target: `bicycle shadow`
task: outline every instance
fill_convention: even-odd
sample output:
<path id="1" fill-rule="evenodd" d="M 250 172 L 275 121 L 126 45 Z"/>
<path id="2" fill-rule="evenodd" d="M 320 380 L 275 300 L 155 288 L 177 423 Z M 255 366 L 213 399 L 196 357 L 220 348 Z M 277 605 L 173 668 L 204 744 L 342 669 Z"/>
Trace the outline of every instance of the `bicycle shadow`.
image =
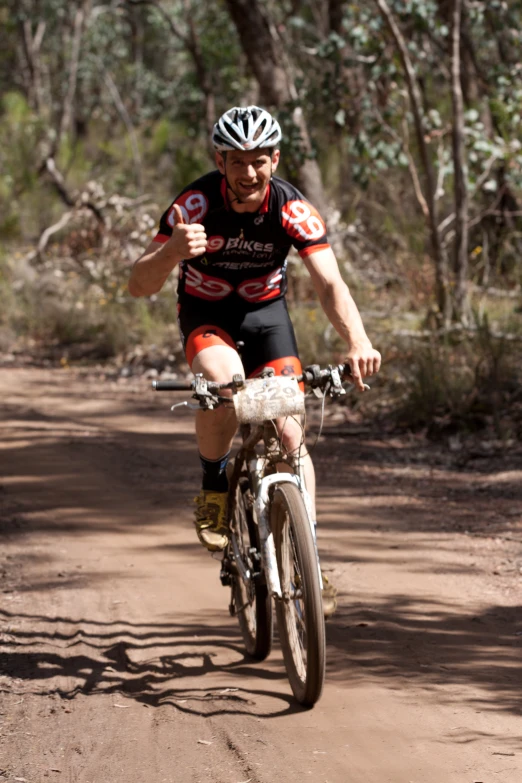
<path id="1" fill-rule="evenodd" d="M 30 694 L 40 696 L 56 695 L 65 700 L 104 695 L 115 695 L 152 708 L 168 706 L 187 714 L 208 717 L 226 714 L 273 718 L 303 711 L 290 694 L 276 689 L 252 686 L 253 679 L 275 684 L 287 679 L 281 666 L 274 666 L 274 661 L 254 662 L 244 654 L 239 635 L 230 628 L 212 628 L 208 623 L 156 623 L 102 622 L 64 617 L 47 617 L 43 615 L 15 614 L 0 609 L 0 618 L 5 622 L 16 621 L 17 629 L 7 629 L 0 651 L 0 673 L 3 677 L 0 693 Z M 205 687 L 199 682 L 207 676 L 214 682 L 221 680 L 223 684 Z M 17 626 L 27 623 L 27 631 Z"/>

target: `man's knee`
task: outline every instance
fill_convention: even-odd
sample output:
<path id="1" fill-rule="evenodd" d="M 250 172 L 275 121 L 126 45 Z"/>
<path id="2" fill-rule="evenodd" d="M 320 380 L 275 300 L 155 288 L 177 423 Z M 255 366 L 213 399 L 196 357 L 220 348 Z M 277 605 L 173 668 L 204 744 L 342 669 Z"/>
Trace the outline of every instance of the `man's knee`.
<path id="1" fill-rule="evenodd" d="M 304 429 L 298 421 L 292 417 L 277 420 L 277 426 L 284 448 L 288 451 L 297 450 L 304 440 Z"/>
<path id="2" fill-rule="evenodd" d="M 212 346 L 201 351 L 194 357 L 191 368 L 193 373 L 202 373 L 204 377 L 215 382 L 224 383 L 231 381 L 234 374 L 242 374 L 244 377 L 244 371 L 242 363 L 238 353 L 233 348 L 226 346 Z"/>

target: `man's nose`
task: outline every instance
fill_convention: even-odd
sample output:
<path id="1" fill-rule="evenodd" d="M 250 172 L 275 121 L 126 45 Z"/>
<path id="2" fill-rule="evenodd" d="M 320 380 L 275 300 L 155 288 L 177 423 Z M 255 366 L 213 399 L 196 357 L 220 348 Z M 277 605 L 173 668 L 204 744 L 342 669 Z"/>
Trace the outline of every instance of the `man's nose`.
<path id="1" fill-rule="evenodd" d="M 250 179 L 255 179 L 256 175 L 256 171 L 254 166 L 249 164 L 246 168 L 246 176 Z"/>

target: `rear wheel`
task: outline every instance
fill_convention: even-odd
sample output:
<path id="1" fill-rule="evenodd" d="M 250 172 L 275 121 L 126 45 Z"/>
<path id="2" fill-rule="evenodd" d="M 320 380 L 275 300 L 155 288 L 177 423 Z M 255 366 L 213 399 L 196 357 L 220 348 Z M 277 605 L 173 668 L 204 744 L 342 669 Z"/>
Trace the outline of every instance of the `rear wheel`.
<path id="1" fill-rule="evenodd" d="M 240 478 L 236 492 L 236 500 L 234 516 L 232 522 L 232 550 L 236 567 L 232 586 L 234 607 L 247 653 L 256 660 L 263 660 L 269 655 L 272 643 L 272 603 L 261 567 L 261 553 L 258 529 L 253 519 L 251 498 L 247 478 Z"/>
<path id="2" fill-rule="evenodd" d="M 271 528 L 275 538 L 276 553 L 283 598 L 276 601 L 276 613 L 284 660 L 292 690 L 297 700 L 305 706 L 313 706 L 321 696 L 325 673 L 325 629 L 316 549 L 303 499 L 297 487 L 293 483 L 285 482 L 275 486 L 271 506 Z"/>

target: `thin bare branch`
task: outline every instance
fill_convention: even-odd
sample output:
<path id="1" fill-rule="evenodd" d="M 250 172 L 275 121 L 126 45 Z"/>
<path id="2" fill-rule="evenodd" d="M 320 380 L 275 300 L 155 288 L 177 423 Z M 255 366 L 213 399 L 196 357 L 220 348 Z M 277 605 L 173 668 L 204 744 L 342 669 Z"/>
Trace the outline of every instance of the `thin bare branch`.
<path id="1" fill-rule="evenodd" d="M 109 72 L 105 69 L 101 60 L 97 60 L 102 70 L 105 83 L 109 91 L 120 116 L 126 127 L 128 132 L 135 166 L 135 170 L 138 189 L 142 191 L 142 162 L 137 139 L 133 123 L 120 95 L 119 91 Z"/>
<path id="2" fill-rule="evenodd" d="M 485 218 L 489 216 L 502 217 L 522 217 L 522 211 L 513 211 L 494 209 L 489 208 L 485 210 L 479 215 L 469 222 L 468 227 L 470 228 L 474 226 L 479 224 Z"/>
<path id="3" fill-rule="evenodd" d="M 444 145 L 441 138 L 439 142 L 438 151 L 438 167 L 437 184 L 435 194 L 435 199 L 438 200 L 444 195 L 444 180 L 445 176 L 444 155 Z M 440 232 L 440 225 L 439 230 Z"/>
<path id="4" fill-rule="evenodd" d="M 124 4 L 132 5 L 136 6 L 141 5 L 146 5 L 154 7 L 162 16 L 167 23 L 173 35 L 187 47 L 189 44 L 189 39 L 176 24 L 169 13 L 162 7 L 161 3 L 157 2 L 154 0 L 123 0 Z"/>
<path id="5" fill-rule="evenodd" d="M 66 226 L 72 218 L 74 211 L 72 211 L 65 212 L 60 219 L 53 225 L 44 230 L 39 239 L 37 246 L 37 255 L 41 257 L 52 235 L 56 233 Z"/>
<path id="6" fill-rule="evenodd" d="M 23 49 L 29 75 L 29 95 L 31 95 L 33 106 L 41 117 L 44 112 L 45 104 L 42 93 L 40 51 L 46 27 L 45 21 L 39 21 L 34 37 L 32 31 L 32 24 L 30 19 L 25 19 L 21 26 L 21 37 Z"/>
<path id="7" fill-rule="evenodd" d="M 474 199 L 478 192 L 489 177 L 491 172 L 492 167 L 499 158 L 495 153 L 488 160 L 485 168 L 483 172 L 476 182 L 475 186 L 470 194 L 470 200 Z M 452 224 L 456 217 L 455 213 L 450 213 L 439 225 L 439 231 L 442 237 Z M 475 225 L 475 223 L 469 223 L 468 226 Z M 514 214 L 510 214 L 507 216 L 517 216 Z"/>
<path id="8" fill-rule="evenodd" d="M 453 0 L 452 19 L 451 89 L 453 113 L 452 134 L 452 141 L 454 172 L 455 224 L 456 239 L 454 253 L 454 262 L 456 283 L 455 292 L 455 308 L 457 317 L 461 320 L 467 319 L 469 307 L 468 286 L 468 264 L 469 228 L 468 224 L 469 202 L 466 165 L 464 108 L 461 79 L 461 59 L 460 55 L 461 21 L 463 0 Z"/>
<path id="9" fill-rule="evenodd" d="M 34 53 L 39 53 L 45 32 L 46 26 L 46 22 L 41 19 L 38 23 L 36 32 L 33 39 L 32 46 Z"/>
<path id="10" fill-rule="evenodd" d="M 76 93 L 81 41 L 85 16 L 83 8 L 79 8 L 76 12 L 74 22 L 74 29 L 71 50 L 68 87 L 64 100 L 62 114 L 56 147 L 58 150 L 61 138 L 70 130 L 73 112 L 73 106 Z"/>
<path id="11" fill-rule="evenodd" d="M 47 157 L 44 162 L 41 168 L 41 172 L 46 171 L 50 177 L 55 187 L 65 204 L 72 207 L 76 202 L 76 194 L 71 195 L 66 187 L 64 179 L 61 173 L 56 166 L 55 161 L 53 157 Z"/>
<path id="12" fill-rule="evenodd" d="M 407 159 L 409 170 L 417 200 L 426 219 L 429 219 L 429 210 L 422 189 L 416 165 L 411 153 L 408 142 L 408 135 L 407 124 L 404 120 L 403 127 L 404 136 L 401 138 L 397 132 L 384 120 L 381 113 L 375 107 L 374 111 L 380 122 L 382 127 L 400 146 Z"/>
<path id="13" fill-rule="evenodd" d="M 72 193 L 68 190 L 63 176 L 57 167 L 54 158 L 50 156 L 45 159 L 40 168 L 38 173 L 41 175 L 48 174 L 53 184 L 64 203 L 70 207 L 76 207 L 79 200 L 79 194 L 75 191 Z M 82 205 L 93 213 L 98 221 L 103 226 L 107 225 L 105 219 L 99 208 L 89 200 L 82 201 Z"/>

